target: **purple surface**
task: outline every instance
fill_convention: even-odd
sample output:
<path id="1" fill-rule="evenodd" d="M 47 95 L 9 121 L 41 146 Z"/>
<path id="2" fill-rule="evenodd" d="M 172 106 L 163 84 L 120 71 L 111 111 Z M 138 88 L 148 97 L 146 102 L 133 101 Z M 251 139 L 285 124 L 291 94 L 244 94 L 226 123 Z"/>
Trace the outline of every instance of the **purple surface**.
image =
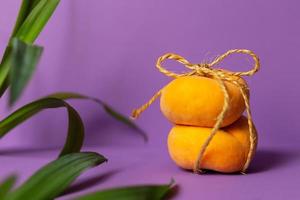
<path id="1" fill-rule="evenodd" d="M 144 147 L 109 147 L 87 148 L 85 149 L 101 152 L 110 159 L 107 163 L 88 171 L 75 182 L 65 193 L 60 199 L 72 199 L 72 197 L 107 188 L 120 186 L 140 184 L 163 183 L 169 182 L 171 178 L 174 178 L 179 186 L 176 195 L 174 199 L 207 199 L 211 200 L 228 199 L 262 200 L 267 199 L 283 199 L 287 197 L 290 199 L 299 199 L 299 183 L 297 175 L 300 162 L 298 153 L 300 149 L 292 148 L 261 148 L 259 149 L 248 175 L 207 174 L 205 175 L 196 175 L 180 169 L 173 164 L 169 158 L 165 147 L 146 146 Z M 25 179 L 41 166 L 54 158 L 57 154 L 58 150 L 49 150 L 45 149 L 40 152 L 29 149 L 9 150 L 0 150 L 1 156 L 1 166 L 0 177 L 17 172 L 21 178 L 19 183 Z"/>
<path id="2" fill-rule="evenodd" d="M 240 1 L 236 0 L 224 1 L 210 0 L 194 1 L 152 1 L 130 0 L 125 1 L 95 0 L 63 0 L 56 13 L 37 42 L 46 47 L 42 60 L 34 77 L 17 106 L 52 92 L 69 90 L 83 93 L 104 99 L 125 114 L 129 114 L 131 110 L 145 102 L 153 94 L 170 80 L 155 69 L 154 65 L 157 58 L 167 52 L 175 52 L 194 62 L 210 59 L 232 48 L 248 48 L 260 55 L 262 68 L 260 72 L 248 80 L 251 90 L 251 103 L 254 121 L 259 132 L 259 150 L 252 166 L 252 171 L 248 176 L 222 175 L 213 174 L 202 176 L 197 176 L 178 169 L 169 158 L 166 151 L 166 137 L 171 125 L 161 116 L 157 102 L 136 122 L 149 133 L 150 141 L 146 146 L 131 131 L 107 117 L 97 106 L 87 102 L 74 102 L 85 120 L 87 132 L 86 145 L 106 155 L 111 160 L 106 165 L 92 170 L 78 180 L 77 184 L 93 177 L 101 177 L 84 189 L 91 190 L 120 185 L 155 182 L 163 183 L 175 178 L 180 187 L 177 199 L 265 199 L 296 199 L 300 197 L 299 185 L 300 141 L 299 105 L 300 87 L 298 80 L 300 57 L 300 22 L 299 1 L 294 0 L 288 1 Z M 65 137 L 66 123 L 66 115 L 63 110 L 48 110 L 22 125 L 0 141 L 1 151 L 0 177 L 16 171 L 24 178 L 28 177 L 34 170 L 55 157 L 54 151 L 42 151 L 38 153 L 24 150 L 29 149 L 61 146 Z M 2 0 L 0 8 L 0 52 L 3 52 L 8 37 L 13 25 L 20 1 L 14 0 Z M 240 71 L 252 64 L 243 57 L 235 56 L 225 61 L 223 67 Z M 1 104 L 1 117 L 9 113 L 4 99 Z M 17 152 L 12 149 L 22 149 Z"/>

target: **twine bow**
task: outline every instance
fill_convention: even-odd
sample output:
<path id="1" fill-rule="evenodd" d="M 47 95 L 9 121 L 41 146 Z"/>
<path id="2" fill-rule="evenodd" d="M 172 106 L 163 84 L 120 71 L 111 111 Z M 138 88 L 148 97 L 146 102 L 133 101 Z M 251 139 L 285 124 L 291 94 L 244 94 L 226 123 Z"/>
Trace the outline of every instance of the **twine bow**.
<path id="1" fill-rule="evenodd" d="M 248 94 L 247 96 L 248 87 L 241 83 L 236 80 L 242 76 L 251 76 L 257 72 L 260 68 L 260 64 L 259 59 L 257 55 L 251 51 L 246 49 L 234 49 L 228 51 L 215 59 L 212 62 L 208 63 L 193 64 L 191 63 L 181 56 L 176 54 L 170 53 L 164 55 L 158 58 L 156 65 L 159 71 L 167 76 L 174 78 L 179 78 L 179 77 L 196 75 L 201 76 L 205 76 L 214 79 L 218 82 L 221 89 L 224 95 L 224 101 L 222 110 L 218 116 L 215 124 L 209 136 L 205 142 L 202 146 L 194 166 L 194 172 L 198 173 L 201 172 L 201 162 L 204 154 L 207 148 L 214 136 L 220 128 L 229 107 L 229 95 L 226 87 L 224 81 L 230 82 L 238 87 L 243 97 L 245 105 L 248 118 L 248 122 L 250 137 L 250 147 L 248 155 L 245 163 L 242 170 L 242 173 L 245 173 L 253 157 L 256 146 L 257 140 L 256 133 L 254 133 L 254 127 L 252 119 Z M 252 69 L 248 71 L 239 71 L 237 72 L 213 68 L 215 66 L 227 57 L 232 54 L 238 54 L 236 53 L 248 55 L 252 57 L 254 61 L 254 65 Z M 183 65 L 191 71 L 182 73 L 179 74 L 166 69 L 161 65 L 163 61 L 168 59 L 175 60 Z M 137 109 L 133 110 L 132 115 L 134 119 L 138 117 L 145 110 L 161 95 L 163 89 L 160 89 L 149 101 Z"/>

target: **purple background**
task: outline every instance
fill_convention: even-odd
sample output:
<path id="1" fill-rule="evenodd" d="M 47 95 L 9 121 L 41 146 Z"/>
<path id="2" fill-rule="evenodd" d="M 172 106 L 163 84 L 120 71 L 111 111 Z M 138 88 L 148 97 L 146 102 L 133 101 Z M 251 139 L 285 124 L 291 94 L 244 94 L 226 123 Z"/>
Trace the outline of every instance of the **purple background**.
<path id="1" fill-rule="evenodd" d="M 299 1 L 259 0 L 248 1 L 232 0 L 225 1 L 217 0 L 192 0 L 188 1 L 170 0 L 161 1 L 157 0 L 148 1 L 134 0 L 121 1 L 103 0 L 63 0 L 46 28 L 37 42 L 45 47 L 45 52 L 33 79 L 16 107 L 49 93 L 60 91 L 75 91 L 100 98 L 108 102 L 123 113 L 129 115 L 132 110 L 146 101 L 170 80 L 155 69 L 155 62 L 158 57 L 167 52 L 175 52 L 195 63 L 212 58 L 234 48 L 246 48 L 255 51 L 261 58 L 261 71 L 248 80 L 251 90 L 251 104 L 254 121 L 259 132 L 259 143 L 258 152 L 248 176 L 241 176 L 212 174 L 201 176 L 197 176 L 177 168 L 168 157 L 166 146 L 167 134 L 171 126 L 161 114 L 157 102 L 147 110 L 137 122 L 149 134 L 150 142 L 145 145 L 135 133 L 108 117 L 94 103 L 73 101 L 71 103 L 78 108 L 87 126 L 86 147 L 102 153 L 111 160 L 105 165 L 90 171 L 81 177 L 69 193 L 74 196 L 77 187 L 92 191 L 112 186 L 142 183 L 161 183 L 168 182 L 172 176 L 180 186 L 177 199 L 252 199 L 282 199 L 287 196 L 291 199 L 298 199 L 300 195 L 299 187 L 300 141 L 299 104 L 300 88 L 299 81 L 300 22 Z M 66 128 L 66 112 L 62 109 L 46 111 L 15 129 L 6 137 L 0 141 L 1 177 L 16 172 L 24 179 L 43 164 L 55 158 L 56 148 L 62 146 Z M 0 52 L 2 53 L 15 20 L 20 0 L 2 0 L 0 8 Z M 235 56 L 225 61 L 221 66 L 237 71 L 250 69 L 252 62 L 241 56 Z M 6 108 L 6 99 L 0 105 L 2 118 L 11 111 Z"/>

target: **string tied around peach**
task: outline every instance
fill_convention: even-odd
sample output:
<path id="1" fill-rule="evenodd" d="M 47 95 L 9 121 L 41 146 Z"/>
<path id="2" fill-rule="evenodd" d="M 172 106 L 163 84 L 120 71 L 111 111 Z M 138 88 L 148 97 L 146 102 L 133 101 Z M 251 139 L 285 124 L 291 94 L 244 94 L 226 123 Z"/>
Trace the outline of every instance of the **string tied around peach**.
<path id="1" fill-rule="evenodd" d="M 259 70 L 260 66 L 260 62 L 258 56 L 253 52 L 249 50 L 245 49 L 232 49 L 217 57 L 212 62 L 206 63 L 193 64 L 191 63 L 181 56 L 173 53 L 168 53 L 158 58 L 156 66 L 159 71 L 165 75 L 173 78 L 177 78 L 185 76 L 203 76 L 214 79 L 218 82 L 220 88 L 224 95 L 224 100 L 222 109 L 218 116 L 210 134 L 202 146 L 198 155 L 196 161 L 194 165 L 194 172 L 197 173 L 203 172 L 201 170 L 201 162 L 204 154 L 206 150 L 214 136 L 220 128 L 229 107 L 229 95 L 225 83 L 225 81 L 232 83 L 238 87 L 243 97 L 245 105 L 248 118 L 248 123 L 250 136 L 250 149 L 247 156 L 246 161 L 241 172 L 245 173 L 248 168 L 253 157 L 257 142 L 257 138 L 254 132 L 254 127 L 251 112 L 248 95 L 247 95 L 249 88 L 245 85 L 237 81 L 237 79 L 243 76 L 252 76 Z M 243 54 L 251 56 L 254 62 L 253 68 L 247 71 L 232 71 L 221 69 L 213 68 L 218 64 L 226 58 L 233 54 Z M 172 71 L 168 70 L 162 66 L 163 61 L 168 60 L 174 60 L 184 65 L 189 71 L 182 73 L 176 73 Z M 147 102 L 139 108 L 134 110 L 133 111 L 131 116 L 135 119 L 139 117 L 142 112 L 144 111 L 161 95 L 163 88 L 162 88 Z"/>

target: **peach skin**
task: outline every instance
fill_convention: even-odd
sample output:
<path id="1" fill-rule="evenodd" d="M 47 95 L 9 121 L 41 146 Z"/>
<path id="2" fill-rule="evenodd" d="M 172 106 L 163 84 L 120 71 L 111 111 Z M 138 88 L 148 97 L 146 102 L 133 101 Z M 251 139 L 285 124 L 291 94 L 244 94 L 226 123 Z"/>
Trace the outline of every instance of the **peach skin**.
<path id="1" fill-rule="evenodd" d="M 240 172 L 245 164 L 250 145 L 247 118 L 243 116 L 237 121 L 230 126 L 218 131 L 207 148 L 202 159 L 200 168 L 226 173 Z M 171 130 L 168 137 L 168 145 L 169 153 L 173 161 L 180 167 L 188 170 L 192 170 L 196 161 L 198 155 L 203 144 L 211 131 L 211 128 L 189 126 L 179 125 L 175 125 Z M 255 135 L 257 131 L 254 129 Z"/>
<path id="2" fill-rule="evenodd" d="M 208 127 L 213 127 L 216 122 L 216 119 L 223 107 L 224 101 L 224 94 L 220 88 L 219 83 L 215 80 L 207 77 L 197 76 L 186 76 L 175 79 L 162 89 L 160 104 L 161 110 L 165 117 L 171 122 L 175 124 Z M 221 127 L 229 125 L 240 118 L 245 109 L 244 99 L 240 91 L 239 87 L 230 82 L 224 81 L 229 95 L 229 108 L 225 116 Z M 241 84 L 246 85 L 246 83 L 241 77 L 236 80 Z"/>

